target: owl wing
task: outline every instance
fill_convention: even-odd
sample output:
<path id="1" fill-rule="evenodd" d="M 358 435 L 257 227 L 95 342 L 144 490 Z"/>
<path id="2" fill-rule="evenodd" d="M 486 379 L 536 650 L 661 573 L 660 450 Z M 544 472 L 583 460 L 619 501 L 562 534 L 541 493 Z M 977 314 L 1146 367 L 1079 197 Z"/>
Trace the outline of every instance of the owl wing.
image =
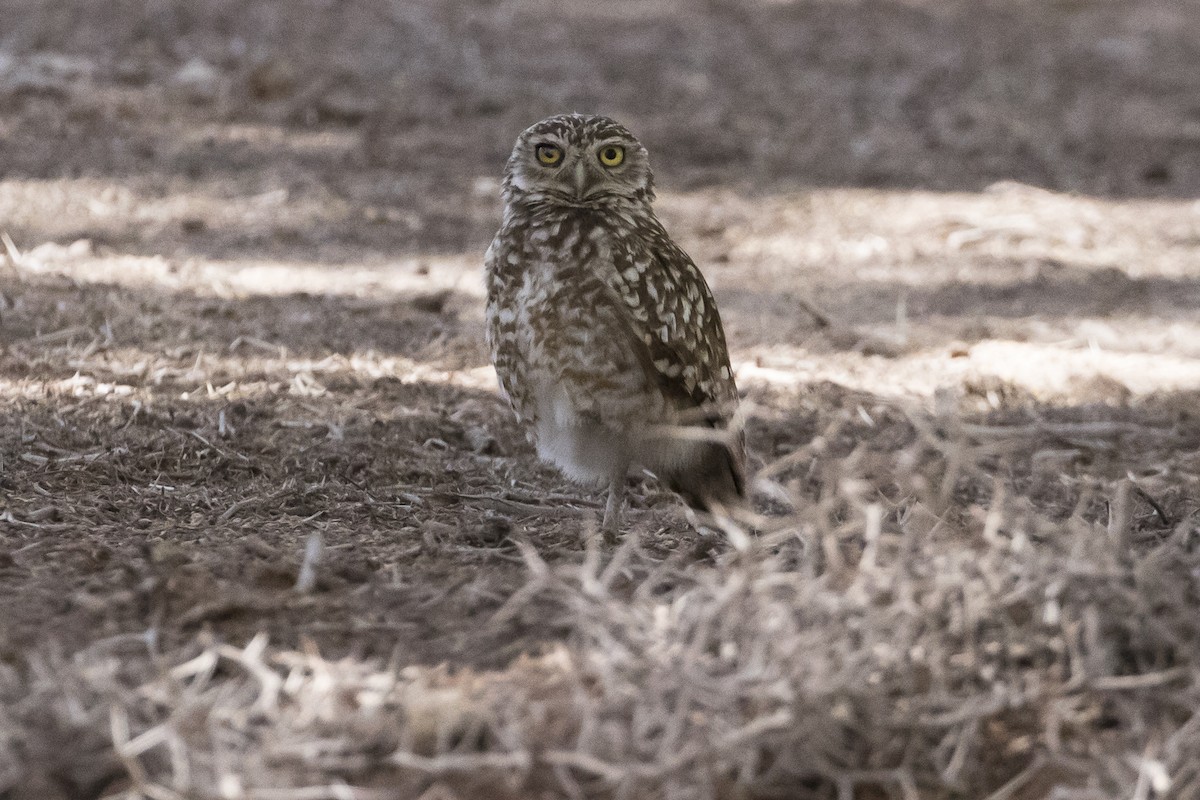
<path id="1" fill-rule="evenodd" d="M 738 399 L 719 312 L 706 281 L 690 257 L 656 223 L 613 257 L 618 273 L 612 288 L 627 309 L 628 336 L 649 380 L 659 389 L 665 400 L 680 412 L 680 423 L 727 429 Z M 725 505 L 745 498 L 745 446 L 743 432 L 737 431 L 732 438 L 702 444 L 702 456 L 690 465 L 659 465 L 658 476 L 694 508 L 711 511 L 713 500 Z"/>
<path id="2" fill-rule="evenodd" d="M 647 375 L 673 406 L 680 411 L 699 409 L 702 421 L 714 426 L 728 419 L 738 398 L 721 320 L 709 286 L 690 257 L 670 239 L 661 226 L 652 225 L 617 249 L 613 259 L 616 274 L 611 287 L 626 308 L 631 342 Z"/>
<path id="3" fill-rule="evenodd" d="M 498 234 L 484 255 L 485 279 L 488 298 L 486 309 L 485 338 L 502 392 L 519 418 L 529 405 L 524 386 L 518 378 L 521 366 L 521 355 L 517 342 L 518 334 L 514 307 L 516 286 L 516 272 L 502 268 L 512 248 Z"/>

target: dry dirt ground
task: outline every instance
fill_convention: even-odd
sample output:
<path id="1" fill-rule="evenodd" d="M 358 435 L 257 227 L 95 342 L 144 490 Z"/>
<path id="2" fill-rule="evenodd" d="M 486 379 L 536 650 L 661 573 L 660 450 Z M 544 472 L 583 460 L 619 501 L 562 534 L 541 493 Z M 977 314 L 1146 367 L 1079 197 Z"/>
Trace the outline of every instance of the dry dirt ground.
<path id="1" fill-rule="evenodd" d="M 479 797 L 1200 798 L 1200 6 L 1188 0 L 676 2 L 131 0 L 101 3 L 0 0 L 0 616 L 0 798 L 466 798 Z M 538 465 L 498 396 L 482 343 L 480 259 L 499 218 L 498 176 L 516 133 L 538 118 L 570 109 L 618 116 L 647 142 L 659 176 L 661 217 L 707 273 L 721 306 L 746 407 L 761 533 L 701 538 L 669 494 L 638 484 L 623 546 L 607 549 L 592 537 L 599 499 Z"/>

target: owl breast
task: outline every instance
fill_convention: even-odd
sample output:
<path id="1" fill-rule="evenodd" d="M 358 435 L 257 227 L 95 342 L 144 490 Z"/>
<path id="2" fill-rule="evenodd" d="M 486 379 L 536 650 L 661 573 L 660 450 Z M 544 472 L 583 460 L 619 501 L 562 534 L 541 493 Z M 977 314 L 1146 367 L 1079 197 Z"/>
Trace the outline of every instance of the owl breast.
<path id="1" fill-rule="evenodd" d="M 553 463 L 575 481 L 598 485 L 610 479 L 614 469 L 637 458 L 639 430 L 663 420 L 665 406 L 641 365 L 632 342 L 627 310 L 614 295 L 610 279 L 615 269 L 612 250 L 617 244 L 604 225 L 590 215 L 564 215 L 553 219 L 501 232 L 488 255 L 488 337 L 500 382 L 542 458 Z"/>

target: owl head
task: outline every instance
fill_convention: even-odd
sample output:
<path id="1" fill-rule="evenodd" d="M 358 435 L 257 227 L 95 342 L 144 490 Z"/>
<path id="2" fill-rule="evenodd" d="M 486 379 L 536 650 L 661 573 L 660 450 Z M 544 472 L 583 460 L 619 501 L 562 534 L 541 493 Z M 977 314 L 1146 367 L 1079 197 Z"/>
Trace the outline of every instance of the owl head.
<path id="1" fill-rule="evenodd" d="M 506 167 L 503 191 L 506 202 L 541 202 L 582 207 L 610 204 L 614 202 L 648 202 L 653 199 L 653 178 L 645 148 L 624 126 L 607 117 L 566 113 L 545 119 L 528 128 L 519 136 Z"/>

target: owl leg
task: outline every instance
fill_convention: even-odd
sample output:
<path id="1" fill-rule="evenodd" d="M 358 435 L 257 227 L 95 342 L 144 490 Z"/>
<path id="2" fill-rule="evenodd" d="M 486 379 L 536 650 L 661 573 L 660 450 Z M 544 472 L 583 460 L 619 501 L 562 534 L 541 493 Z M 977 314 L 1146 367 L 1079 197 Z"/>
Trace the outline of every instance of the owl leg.
<path id="1" fill-rule="evenodd" d="M 626 480 L 629 464 L 622 462 L 615 466 L 610 476 L 609 491 L 602 524 L 602 532 L 606 541 L 610 543 L 615 542 L 619 533 L 622 508 L 624 500 Z"/>

